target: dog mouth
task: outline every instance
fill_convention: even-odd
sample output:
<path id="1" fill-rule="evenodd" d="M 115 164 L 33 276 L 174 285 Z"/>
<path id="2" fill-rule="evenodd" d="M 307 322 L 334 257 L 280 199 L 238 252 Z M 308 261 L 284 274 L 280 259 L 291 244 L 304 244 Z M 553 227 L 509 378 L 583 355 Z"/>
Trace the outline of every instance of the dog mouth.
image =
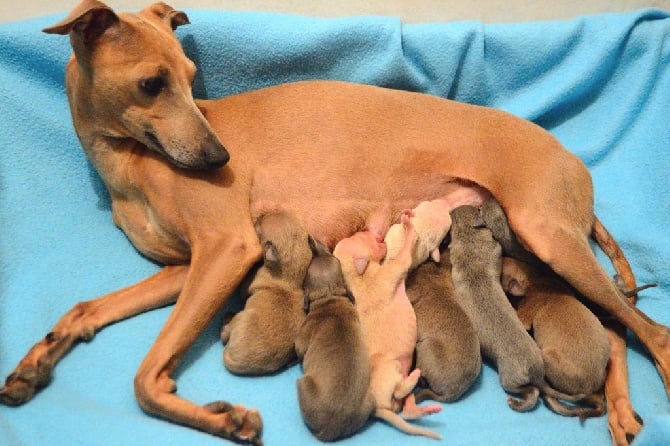
<path id="1" fill-rule="evenodd" d="M 160 142 L 158 138 L 153 132 L 145 131 L 144 135 L 148 142 L 148 146 L 153 150 L 157 152 L 166 157 L 171 158 L 163 146 Z"/>
<path id="2" fill-rule="evenodd" d="M 168 160 L 170 163 L 179 168 L 188 169 L 192 167 L 186 164 L 181 162 L 170 155 L 163 145 L 160 142 L 158 138 L 154 133 L 145 130 L 145 137 L 148 141 L 147 146 L 152 150 L 159 154 Z"/>

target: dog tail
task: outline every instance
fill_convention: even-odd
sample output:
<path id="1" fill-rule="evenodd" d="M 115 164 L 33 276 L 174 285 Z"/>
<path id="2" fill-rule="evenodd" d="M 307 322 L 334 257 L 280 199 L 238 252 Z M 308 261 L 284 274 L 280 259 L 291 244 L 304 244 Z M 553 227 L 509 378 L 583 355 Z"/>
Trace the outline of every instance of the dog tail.
<path id="1" fill-rule="evenodd" d="M 549 408 L 556 413 L 560 415 L 572 417 L 579 417 L 581 421 L 582 421 L 590 417 L 598 417 L 604 415 L 606 411 L 605 404 L 605 399 L 603 393 L 594 393 L 579 401 L 581 403 L 589 406 L 590 407 L 573 406 L 569 406 L 562 403 L 557 399 L 551 396 L 545 394 L 541 396 Z"/>
<path id="2" fill-rule="evenodd" d="M 440 434 L 426 429 L 417 427 L 410 424 L 394 412 L 388 409 L 378 408 L 375 411 L 375 416 L 383 420 L 402 431 L 412 435 L 419 435 L 438 440 L 442 438 Z"/>
<path id="3" fill-rule="evenodd" d="M 632 271 L 631 267 L 622 250 L 609 232 L 598 218 L 594 216 L 594 220 L 591 234 L 593 238 L 605 254 L 609 257 L 616 272 L 621 278 L 627 290 L 635 290 L 637 287 L 635 277 Z M 633 304 L 636 300 L 636 292 L 628 297 Z"/>

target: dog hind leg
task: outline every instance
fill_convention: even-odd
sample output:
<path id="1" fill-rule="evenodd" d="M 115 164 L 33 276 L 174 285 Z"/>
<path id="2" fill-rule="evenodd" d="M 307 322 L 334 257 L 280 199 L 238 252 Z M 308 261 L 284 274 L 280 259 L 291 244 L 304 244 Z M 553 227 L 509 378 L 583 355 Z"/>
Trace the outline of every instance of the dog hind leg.
<path id="1" fill-rule="evenodd" d="M 668 328 L 651 320 L 624 298 L 597 260 L 588 243 L 587 234 L 580 233 L 569 224 L 561 225 L 556 218 L 550 224 L 545 221 L 543 225 L 527 225 L 517 228 L 517 235 L 546 263 L 585 297 L 605 310 L 633 332 L 647 348 L 655 360 L 657 368 L 666 386 L 666 391 L 670 393 L 670 336 Z"/>

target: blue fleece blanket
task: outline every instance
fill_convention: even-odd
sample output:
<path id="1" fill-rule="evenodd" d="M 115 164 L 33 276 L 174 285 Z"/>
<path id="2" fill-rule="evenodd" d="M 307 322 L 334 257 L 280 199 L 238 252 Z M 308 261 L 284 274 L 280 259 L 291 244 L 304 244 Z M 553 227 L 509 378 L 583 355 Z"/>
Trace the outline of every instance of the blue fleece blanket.
<path id="1" fill-rule="evenodd" d="M 545 126 L 588 165 L 595 182 L 595 210 L 623 247 L 640 283 L 658 281 L 660 287 L 643 292 L 638 305 L 656 320 L 670 326 L 670 214 L 670 15 L 658 10 L 588 16 L 571 21 L 494 25 L 471 22 L 407 25 L 393 18 L 368 17 L 333 19 L 196 10 L 189 12 L 192 24 L 177 31 L 187 53 L 200 67 L 194 90 L 197 97 L 216 97 L 297 79 L 330 78 L 414 90 L 504 109 Z M 63 84 L 64 66 L 71 52 L 67 38 L 42 34 L 40 29 L 62 19 L 62 15 L 0 25 L 0 274 L 0 374 L 7 375 L 34 342 L 42 338 L 62 314 L 77 302 L 129 285 L 155 272 L 159 267 L 140 256 L 111 221 L 109 195 L 83 155 L 72 127 Z M 19 408 L 0 407 L 0 445 L 220 445 L 219 439 L 145 415 L 134 401 L 133 375 L 171 310 L 167 307 L 116 324 L 101 331 L 91 343 L 78 346 L 57 366 L 52 383 L 29 403 Z M 605 417 L 580 421 L 555 415 L 541 404 L 528 414 L 510 411 L 494 370 L 487 366 L 466 397 L 418 423 L 441 433 L 450 445 L 529 444 L 560 445 L 578 444 L 607 445 L 610 441 Z M 223 312 L 200 338 L 176 373 L 180 394 L 200 404 L 223 398 L 258 408 L 264 417 L 264 439 L 268 445 L 316 444 L 300 418 L 294 381 L 302 374 L 298 366 L 265 378 L 234 377 L 224 369 L 218 333 Z M 635 445 L 670 444 L 670 403 L 652 361 L 638 342 L 632 338 L 628 349 L 632 403 L 647 423 Z M 433 440 L 406 436 L 379 421 L 370 423 L 357 435 L 341 442 L 347 445 L 394 444 L 435 444 Z"/>

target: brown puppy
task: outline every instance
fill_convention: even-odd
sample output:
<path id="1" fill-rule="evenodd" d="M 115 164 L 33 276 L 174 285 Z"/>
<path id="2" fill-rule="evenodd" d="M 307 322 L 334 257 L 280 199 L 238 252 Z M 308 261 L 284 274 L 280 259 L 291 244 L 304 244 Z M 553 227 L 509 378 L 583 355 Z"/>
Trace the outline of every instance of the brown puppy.
<path id="1" fill-rule="evenodd" d="M 303 281 L 312 256 L 308 241 L 308 235 L 297 219 L 289 213 L 281 212 L 260 217 L 255 226 L 264 252 L 264 262 L 249 287 L 249 296 L 242 311 L 234 316 L 222 329 L 221 338 L 226 345 L 223 357 L 225 366 L 234 373 L 255 375 L 273 372 L 287 365 L 295 359 L 294 341 L 304 317 L 303 304 Z"/>
<path id="2" fill-rule="evenodd" d="M 370 367 L 368 351 L 365 345 L 360 321 L 351 296 L 346 287 L 338 260 L 323 247 L 315 247 L 315 256 L 310 264 L 304 284 L 305 292 L 305 306 L 308 313 L 294 344 L 297 354 L 302 361 L 304 376 L 297 381 L 298 399 L 303 418 L 319 440 L 330 441 L 350 435 L 360 429 L 375 409 L 374 399 L 369 391 L 370 377 Z"/>
<path id="3" fill-rule="evenodd" d="M 668 390 L 670 386 L 670 346 L 668 328 L 654 322 L 624 300 L 590 249 L 588 237 L 593 236 L 606 251 L 629 289 L 636 288 L 633 273 L 610 236 L 594 214 L 592 181 L 585 165 L 542 128 L 504 112 L 415 93 L 341 82 L 313 81 L 284 84 L 211 101 L 194 101 L 191 86 L 196 68 L 186 56 L 172 30 L 189 22 L 186 14 L 159 2 L 138 13 L 117 13 L 99 0 L 84 0 L 65 19 L 44 31 L 69 36 L 75 54 L 67 66 L 66 89 L 76 133 L 86 154 L 110 192 L 114 220 L 141 253 L 167 266 L 155 275 L 131 287 L 75 306 L 28 352 L 0 390 L 0 400 L 7 404 L 23 404 L 49 381 L 53 367 L 75 343 L 111 323 L 177 301 L 174 310 L 138 370 L 134 384 L 139 405 L 152 414 L 223 437 L 251 441 L 258 437 L 259 414 L 237 406 L 228 411 L 199 406 L 175 394 L 171 376 L 186 352 L 263 253 L 253 227 L 253 218 L 281 208 L 294 213 L 309 233 L 330 246 L 360 230 L 370 230 L 381 237 L 400 214 L 426 200 L 449 197 L 467 190 L 475 193 L 471 204 L 480 204 L 489 193 L 499 201 L 521 243 L 583 295 L 606 310 L 636 334 L 654 358 Z M 633 429 L 631 406 L 618 403 L 614 435 L 619 439 Z M 625 373 L 612 376 L 625 386 Z"/>
<path id="4" fill-rule="evenodd" d="M 427 382 L 428 388 L 416 392 L 416 401 L 420 402 L 426 399 L 441 401 L 453 401 L 460 397 L 472 384 L 481 371 L 481 355 L 479 341 L 471 320 L 458 301 L 452 282 L 450 257 L 448 249 L 441 249 L 438 263 L 425 262 L 407 276 L 406 283 L 406 291 L 415 312 L 417 323 L 416 367 L 421 370 L 423 380 Z"/>
<path id="5" fill-rule="evenodd" d="M 356 300 L 356 305 L 363 329 L 364 338 L 370 357 L 371 372 L 370 389 L 376 404 L 375 415 L 407 433 L 435 438 L 441 438 L 436 433 L 410 425 L 395 413 L 402 409 L 406 418 L 415 418 L 442 410 L 439 406 L 417 407 L 412 392 L 420 376 L 420 370 L 416 369 L 409 374 L 417 338 L 416 320 L 413 309 L 405 292 L 405 278 L 412 261 L 412 252 L 417 240 L 417 235 L 406 213 L 402 219 L 406 229 L 404 245 L 395 259 L 379 264 L 385 253 L 385 245 L 368 232 L 361 232 L 339 242 L 335 247 L 334 254 L 340 261 L 345 280 Z"/>
<path id="6" fill-rule="evenodd" d="M 451 240 L 449 246 L 452 265 L 452 278 L 458 299 L 473 323 L 479 339 L 483 356 L 493 361 L 497 368 L 502 387 L 508 392 L 523 395 L 521 400 L 509 396 L 508 401 L 511 408 L 520 411 L 530 410 L 536 404 L 540 391 L 558 398 L 570 400 L 581 399 L 584 395 L 576 397 L 562 394 L 551 388 L 545 381 L 544 363 L 538 346 L 524 328 L 501 287 L 500 280 L 502 258 L 500 244 L 493 239 L 491 232 L 485 225 L 477 208 L 470 206 L 461 206 L 452 211 Z"/>
<path id="7" fill-rule="evenodd" d="M 594 405 L 593 409 L 565 406 L 549 395 L 543 396 L 550 408 L 560 414 L 568 416 L 578 416 L 583 419 L 592 416 L 602 416 L 605 412 L 605 403 L 603 391 L 610 348 L 606 331 L 600 322 L 589 309 L 579 302 L 563 284 L 554 277 L 541 274 L 531 265 L 505 256 L 502 267 L 502 284 L 504 290 L 514 296 L 523 296 L 517 306 L 517 313 L 526 330 L 532 331 L 534 338 L 541 350 L 544 362 L 546 379 L 559 391 L 569 394 L 582 394 L 589 395 L 588 402 Z"/>

